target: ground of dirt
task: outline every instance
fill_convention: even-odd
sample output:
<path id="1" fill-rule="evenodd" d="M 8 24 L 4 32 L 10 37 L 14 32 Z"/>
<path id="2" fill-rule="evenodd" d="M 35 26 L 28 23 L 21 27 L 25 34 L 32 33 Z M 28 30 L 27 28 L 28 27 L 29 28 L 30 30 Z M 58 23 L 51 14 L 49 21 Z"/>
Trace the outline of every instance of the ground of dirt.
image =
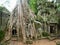
<path id="1" fill-rule="evenodd" d="M 11 42 L 7 45 L 56 45 L 56 42 L 59 41 L 60 41 L 60 39 L 53 40 L 51 41 L 47 39 L 41 39 L 43 40 L 38 40 L 33 42 L 33 44 L 25 44 L 19 41 L 9 41 Z"/>

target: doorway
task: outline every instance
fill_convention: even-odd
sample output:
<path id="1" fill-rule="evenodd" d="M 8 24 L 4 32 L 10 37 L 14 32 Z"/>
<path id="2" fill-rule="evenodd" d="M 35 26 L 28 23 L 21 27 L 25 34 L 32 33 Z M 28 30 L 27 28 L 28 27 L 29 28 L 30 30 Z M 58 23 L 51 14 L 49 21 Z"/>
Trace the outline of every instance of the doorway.
<path id="1" fill-rule="evenodd" d="M 18 30 L 14 29 L 12 31 L 12 36 L 17 36 L 17 31 Z"/>
<path id="2" fill-rule="evenodd" d="M 55 32 L 54 27 L 55 26 L 50 26 L 50 33 L 54 33 Z"/>

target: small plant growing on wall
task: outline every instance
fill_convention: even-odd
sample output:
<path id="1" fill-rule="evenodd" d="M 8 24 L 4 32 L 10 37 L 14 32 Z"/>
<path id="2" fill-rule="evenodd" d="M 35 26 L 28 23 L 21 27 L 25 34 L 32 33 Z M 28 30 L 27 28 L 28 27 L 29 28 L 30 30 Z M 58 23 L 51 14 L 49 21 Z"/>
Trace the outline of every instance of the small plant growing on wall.
<path id="1" fill-rule="evenodd" d="M 60 41 L 59 41 L 55 43 L 57 44 L 55 45 L 60 45 Z"/>
<path id="2" fill-rule="evenodd" d="M 4 31 L 0 30 L 0 42 L 4 39 L 5 33 Z"/>
<path id="3" fill-rule="evenodd" d="M 46 37 L 50 35 L 46 32 L 42 32 L 43 37 Z"/>

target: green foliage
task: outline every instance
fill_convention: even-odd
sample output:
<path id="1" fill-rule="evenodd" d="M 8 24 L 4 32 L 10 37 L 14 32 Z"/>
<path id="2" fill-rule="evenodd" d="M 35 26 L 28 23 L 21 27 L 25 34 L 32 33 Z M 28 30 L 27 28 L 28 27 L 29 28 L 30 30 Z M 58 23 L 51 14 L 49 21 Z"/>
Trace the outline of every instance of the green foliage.
<path id="1" fill-rule="evenodd" d="M 57 9 L 60 13 L 60 2 L 57 6 Z"/>
<path id="2" fill-rule="evenodd" d="M 1 45 L 6 45 L 4 44 L 0 44 Z"/>
<path id="3" fill-rule="evenodd" d="M 50 35 L 46 32 L 42 32 L 42 34 L 45 38 L 46 37 Z"/>
<path id="4" fill-rule="evenodd" d="M 33 35 L 32 40 L 35 40 L 35 37 Z"/>
<path id="5" fill-rule="evenodd" d="M 40 40 L 41 39 L 41 35 L 37 36 L 37 39 Z"/>
<path id="6" fill-rule="evenodd" d="M 40 15 L 36 15 L 35 20 L 36 21 L 35 24 L 36 29 L 40 28 L 41 26 L 42 21 L 43 23 L 43 19 Z"/>
<path id="7" fill-rule="evenodd" d="M 56 45 L 60 45 L 60 44 L 59 40 L 57 43 L 56 41 Z"/>
<path id="8" fill-rule="evenodd" d="M 0 42 L 4 39 L 5 33 L 4 31 L 0 30 Z"/>
<path id="9" fill-rule="evenodd" d="M 41 27 L 41 25 L 36 23 L 35 24 L 35 28 L 37 29 Z"/>
<path id="10" fill-rule="evenodd" d="M 0 11 L 5 11 L 9 13 L 10 13 L 5 7 L 1 7 L 0 5 Z"/>
<path id="11" fill-rule="evenodd" d="M 60 17 L 58 20 L 58 27 L 60 30 Z"/>
<path id="12" fill-rule="evenodd" d="M 36 15 L 37 13 L 37 0 L 29 0 L 29 4 L 31 9 L 33 10 Z"/>
<path id="13" fill-rule="evenodd" d="M 29 4 L 31 8 L 36 14 L 37 15 L 42 15 L 44 17 L 43 15 L 45 14 L 45 15 L 49 14 L 48 15 L 55 15 L 57 10 L 57 6 L 55 2 L 55 4 L 52 2 L 47 2 L 47 0 L 30 0 L 29 3 Z M 36 20 L 40 22 L 44 21 L 46 19 L 42 19 L 40 16 L 36 16 Z M 51 19 L 52 18 L 48 18 L 48 20 L 47 21 Z M 46 15 L 45 18 L 47 18 Z M 51 17 L 52 17 L 53 16 L 51 16 Z"/>
<path id="14" fill-rule="evenodd" d="M 28 40 L 27 39 L 26 44 L 32 44 L 34 42 L 32 40 Z"/>
<path id="15" fill-rule="evenodd" d="M 36 21 L 43 22 L 43 18 L 39 15 L 37 15 L 35 19 Z"/>

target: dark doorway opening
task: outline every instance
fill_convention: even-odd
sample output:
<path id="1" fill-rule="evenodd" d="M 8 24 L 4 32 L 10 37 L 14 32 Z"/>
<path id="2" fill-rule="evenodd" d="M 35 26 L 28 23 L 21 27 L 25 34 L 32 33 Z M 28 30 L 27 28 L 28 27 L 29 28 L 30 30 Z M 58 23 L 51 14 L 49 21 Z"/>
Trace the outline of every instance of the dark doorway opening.
<path id="1" fill-rule="evenodd" d="M 15 29 L 12 30 L 12 35 L 15 36 L 13 35 L 17 35 L 17 30 Z"/>
<path id="2" fill-rule="evenodd" d="M 54 26 L 50 26 L 50 33 L 54 33 Z"/>

